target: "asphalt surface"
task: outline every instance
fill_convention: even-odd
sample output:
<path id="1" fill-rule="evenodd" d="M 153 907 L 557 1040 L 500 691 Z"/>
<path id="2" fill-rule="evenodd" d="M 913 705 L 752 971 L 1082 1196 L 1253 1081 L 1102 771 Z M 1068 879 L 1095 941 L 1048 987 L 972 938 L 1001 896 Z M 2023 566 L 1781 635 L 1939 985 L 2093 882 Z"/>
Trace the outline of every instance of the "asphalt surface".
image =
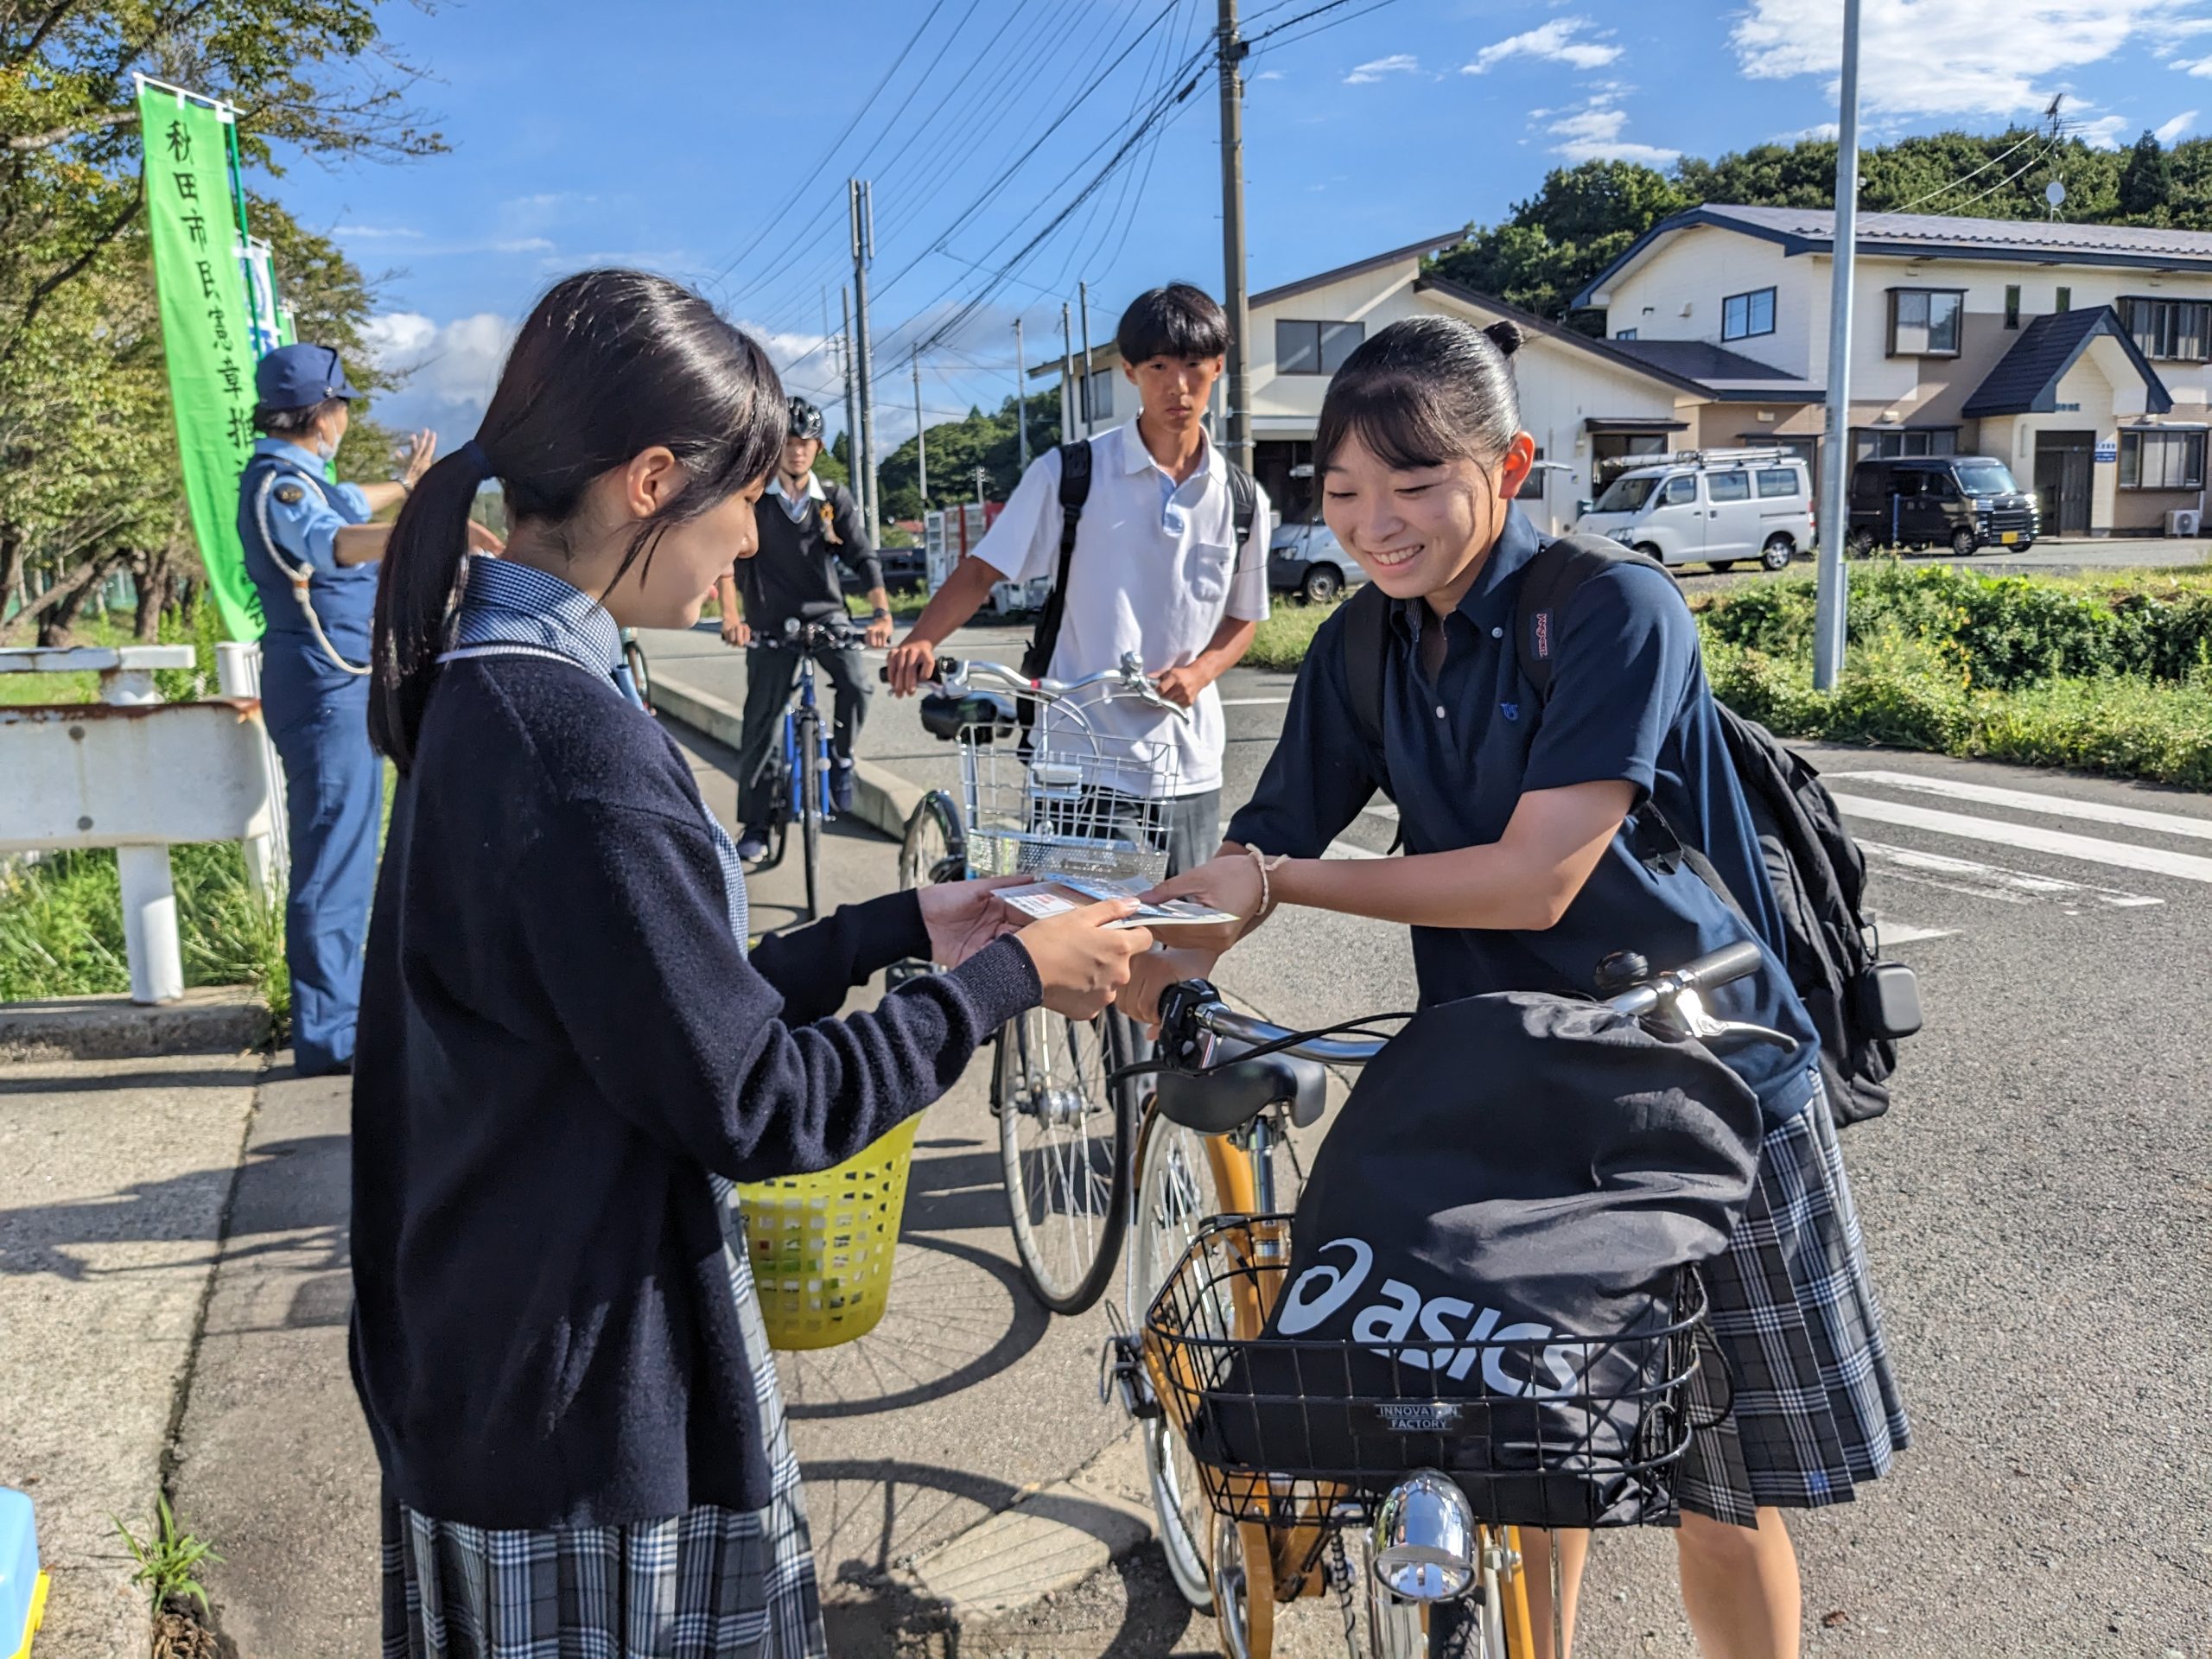
<path id="1" fill-rule="evenodd" d="M 1894 753 L 1813 747 L 1873 860 L 1872 897 L 1895 952 L 1921 972 L 1929 1028 L 1908 1045 L 1891 1116 L 1847 1131 L 1843 1145 L 1916 1439 L 1893 1473 L 1849 1505 L 1792 1518 L 1805 1573 L 1808 1653 L 1900 1656 L 2212 1654 L 2212 1448 L 2202 1404 L 2212 1392 L 2212 1102 L 2202 1065 L 2212 1029 L 2212 798 L 2110 781 Z M 1286 912 L 1222 964 L 1223 984 L 1294 1026 L 1408 1005 L 1414 992 L 1402 933 L 1382 925 Z M 1154 1563 L 1140 1558 L 1031 1611 L 1031 1639 L 1001 1650 L 1136 1654 L 1210 1651 L 1211 1625 L 1181 1614 Z M 1634 1534 L 1600 1540 L 1589 1581 L 1584 1651 L 1692 1656 L 1664 1537 Z M 1226 677 L 1228 805 L 1249 793 L 1279 728 L 1287 677 L 1243 669 Z M 920 732 L 912 706 L 878 697 L 862 752 L 926 784 L 954 779 L 951 754 Z M 1035 1418 L 1083 1421 L 1094 1397 L 1071 1361 L 1023 1358 L 1011 1369 Z M 654 662 L 731 696 L 742 670 L 709 635 L 651 640 Z M 953 1392 L 940 1408 L 970 1425 L 950 1462 L 989 1457 L 1002 1433 L 997 1416 Z M 966 1241 L 998 1249 L 988 1168 L 976 1164 Z M 1325 1652 L 1332 1611 L 1310 1604 L 1287 1610 L 1281 1637 Z M 1002 628 L 963 633 L 954 650 L 1012 661 L 1020 634 Z M 1389 821 L 1370 814 L 1344 839 L 1370 854 L 1389 846 Z"/>

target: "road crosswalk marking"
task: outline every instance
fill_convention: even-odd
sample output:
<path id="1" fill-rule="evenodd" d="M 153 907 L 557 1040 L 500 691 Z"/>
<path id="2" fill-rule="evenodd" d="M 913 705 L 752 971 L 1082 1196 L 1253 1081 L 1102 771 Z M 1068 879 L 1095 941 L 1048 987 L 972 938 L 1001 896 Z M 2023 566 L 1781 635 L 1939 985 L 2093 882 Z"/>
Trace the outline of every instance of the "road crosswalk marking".
<path id="1" fill-rule="evenodd" d="M 1840 792 L 1834 798 L 1849 818 L 1927 830 L 1938 835 L 1980 841 L 2119 868 L 2142 871 L 2203 883 L 2212 883 L 2212 857 L 2103 839 L 2028 824 L 1948 812 Z"/>
<path id="2" fill-rule="evenodd" d="M 2050 902 L 2072 910 L 2090 905 L 2121 909 L 2156 906 L 2164 902 L 2161 899 L 1972 861 L 1862 839 L 1858 843 L 1869 860 L 1886 871 L 1889 878 L 2015 905 Z"/>
<path id="3" fill-rule="evenodd" d="M 2179 837 L 2212 840 L 2212 820 L 1914 773 L 1873 770 L 1826 772 L 1829 781 L 1847 780 L 1980 804 L 2129 827 Z"/>

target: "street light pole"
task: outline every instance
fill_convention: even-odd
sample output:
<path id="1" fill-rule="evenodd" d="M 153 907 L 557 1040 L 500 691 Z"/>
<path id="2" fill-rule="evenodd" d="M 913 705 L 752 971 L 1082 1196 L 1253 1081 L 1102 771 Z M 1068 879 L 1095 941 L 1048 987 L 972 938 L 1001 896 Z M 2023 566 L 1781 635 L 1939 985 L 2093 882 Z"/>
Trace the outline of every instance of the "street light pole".
<path id="1" fill-rule="evenodd" d="M 1236 0 L 1219 0 L 1218 54 L 1221 110 L 1221 148 L 1224 263 L 1224 306 L 1230 334 L 1226 367 L 1227 453 L 1231 463 L 1249 471 L 1253 461 L 1249 400 L 1247 335 L 1250 324 L 1248 293 L 1243 178 L 1242 166 L 1242 92 L 1241 62 L 1249 48 L 1239 36 Z"/>
<path id="2" fill-rule="evenodd" d="M 918 492 L 926 505 L 927 491 L 926 447 L 918 350 L 912 358 L 917 433 Z"/>
<path id="3" fill-rule="evenodd" d="M 1084 437 L 1087 439 L 1092 435 L 1094 416 L 1092 392 L 1094 371 L 1086 281 L 1078 281 L 1082 349 L 1082 380 L 1080 392 L 1080 407 Z"/>
<path id="4" fill-rule="evenodd" d="M 841 288 L 842 330 L 838 346 L 842 372 L 847 463 L 853 493 L 863 522 L 874 522 L 867 476 L 861 463 L 861 436 L 855 416 L 855 360 L 852 341 L 852 322 L 849 287 Z"/>
<path id="5" fill-rule="evenodd" d="M 880 479 L 875 441 L 872 352 L 866 274 L 873 258 L 872 194 L 868 181 L 849 180 L 849 207 L 855 271 L 855 295 L 857 320 L 856 357 L 861 425 L 861 466 L 867 480 L 868 528 L 871 544 L 880 545 L 881 526 Z"/>
<path id="6" fill-rule="evenodd" d="M 1859 70 L 1861 0 L 1845 0 L 1836 181 L 1828 366 L 1827 377 L 1827 448 L 1823 459 L 1819 527 L 1814 677 L 1815 690 L 1832 690 L 1843 671 L 1847 627 L 1847 574 L 1845 554 L 1849 537 L 1847 486 L 1851 458 L 1849 380 L 1855 276 L 1856 201 L 1859 181 Z"/>

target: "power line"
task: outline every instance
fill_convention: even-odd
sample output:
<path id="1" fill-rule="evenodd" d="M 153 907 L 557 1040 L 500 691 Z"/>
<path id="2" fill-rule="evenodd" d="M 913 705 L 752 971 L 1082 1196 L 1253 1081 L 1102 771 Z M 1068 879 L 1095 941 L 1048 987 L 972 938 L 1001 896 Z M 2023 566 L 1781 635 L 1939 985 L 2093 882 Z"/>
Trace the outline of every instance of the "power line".
<path id="1" fill-rule="evenodd" d="M 1328 0 L 1327 3 L 1309 10 L 1251 38 L 1248 44 L 1256 51 L 1262 43 L 1305 22 L 1338 12 L 1345 5 L 1353 3 L 1353 0 Z M 1395 3 L 1395 0 L 1371 0 L 1370 3 L 1346 16 L 1332 16 L 1329 21 L 1277 43 L 1278 48 L 1306 40 Z"/>

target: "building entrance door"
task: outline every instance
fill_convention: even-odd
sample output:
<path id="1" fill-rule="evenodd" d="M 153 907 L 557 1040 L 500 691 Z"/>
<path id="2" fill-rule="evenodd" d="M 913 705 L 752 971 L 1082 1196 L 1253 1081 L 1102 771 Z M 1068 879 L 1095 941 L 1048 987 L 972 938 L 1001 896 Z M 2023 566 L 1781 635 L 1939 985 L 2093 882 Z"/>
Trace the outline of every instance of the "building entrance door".
<path id="1" fill-rule="evenodd" d="M 2038 501 L 2043 534 L 2065 537 L 2085 536 L 2089 532 L 2095 433 L 2089 431 L 2040 431 L 2037 434 L 2033 486 Z"/>

